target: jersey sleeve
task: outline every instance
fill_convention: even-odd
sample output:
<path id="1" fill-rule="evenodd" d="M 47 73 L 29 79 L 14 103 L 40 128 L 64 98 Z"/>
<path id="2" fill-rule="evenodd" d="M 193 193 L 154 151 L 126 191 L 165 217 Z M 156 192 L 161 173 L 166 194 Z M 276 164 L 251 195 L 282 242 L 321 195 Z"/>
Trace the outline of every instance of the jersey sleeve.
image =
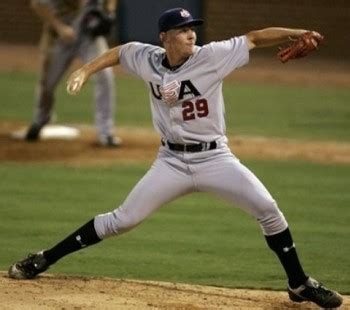
<path id="1" fill-rule="evenodd" d="M 240 37 L 235 37 L 228 40 L 221 41 L 209 43 L 213 54 L 214 62 L 216 70 L 220 78 L 223 78 L 236 69 L 243 66 L 249 62 L 249 50 L 246 36 L 238 36 Z"/>
<path id="2" fill-rule="evenodd" d="M 144 65 L 148 63 L 148 59 L 149 53 L 152 48 L 151 45 L 138 42 L 131 42 L 125 44 L 121 46 L 119 53 L 119 58 L 120 64 L 127 72 L 142 78 L 145 70 Z"/>

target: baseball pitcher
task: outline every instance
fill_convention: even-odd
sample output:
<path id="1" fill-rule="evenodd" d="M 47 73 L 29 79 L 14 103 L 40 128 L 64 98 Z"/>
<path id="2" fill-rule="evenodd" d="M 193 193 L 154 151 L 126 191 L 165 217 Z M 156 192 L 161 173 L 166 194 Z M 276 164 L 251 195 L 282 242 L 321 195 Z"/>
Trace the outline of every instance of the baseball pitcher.
<path id="1" fill-rule="evenodd" d="M 241 163 L 228 147 L 225 132 L 224 101 L 222 90 L 223 79 L 234 70 L 249 63 L 249 51 L 255 48 L 276 45 L 287 41 L 291 38 L 297 39 L 310 31 L 301 29 L 271 28 L 248 32 L 244 35 L 217 42 L 212 42 L 201 47 L 195 45 L 196 41 L 195 27 L 204 23 L 199 19 L 194 19 L 186 9 L 176 8 L 164 12 L 159 19 L 159 34 L 163 47 L 136 42 L 132 42 L 113 48 L 102 56 L 80 68 L 70 76 L 67 86 L 68 93 L 75 94 L 79 92 L 90 76 L 105 68 L 119 64 L 126 70 L 144 80 L 148 88 L 154 125 L 161 138 L 161 143 L 158 156 L 150 169 L 132 190 L 120 207 L 111 212 L 98 215 L 51 249 L 34 254 L 10 266 L 9 275 L 14 278 L 32 278 L 44 271 L 62 257 L 72 252 L 96 243 L 110 236 L 117 236 L 132 229 L 165 204 L 179 197 L 192 192 L 210 192 L 226 200 L 233 206 L 237 206 L 254 217 L 261 227 L 268 245 L 277 255 L 286 273 L 288 280 L 288 291 L 290 299 L 296 302 L 311 301 L 325 308 L 332 308 L 341 305 L 342 299 L 338 293 L 328 289 L 305 273 L 302 267 L 286 220 L 270 193 L 255 175 Z M 320 42 L 322 36 L 316 32 L 311 32 L 314 43 Z"/>

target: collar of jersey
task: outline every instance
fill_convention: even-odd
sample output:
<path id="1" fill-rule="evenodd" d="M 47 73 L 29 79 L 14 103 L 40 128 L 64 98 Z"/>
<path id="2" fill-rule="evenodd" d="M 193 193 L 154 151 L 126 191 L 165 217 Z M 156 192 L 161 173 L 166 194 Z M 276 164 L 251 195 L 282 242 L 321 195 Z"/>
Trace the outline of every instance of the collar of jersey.
<path id="1" fill-rule="evenodd" d="M 170 65 L 166 56 L 167 55 L 165 55 L 162 61 L 162 65 L 166 68 L 172 71 L 174 71 L 181 67 L 181 66 L 187 62 L 189 58 L 186 59 L 186 61 L 179 65 L 175 66 L 170 66 Z"/>

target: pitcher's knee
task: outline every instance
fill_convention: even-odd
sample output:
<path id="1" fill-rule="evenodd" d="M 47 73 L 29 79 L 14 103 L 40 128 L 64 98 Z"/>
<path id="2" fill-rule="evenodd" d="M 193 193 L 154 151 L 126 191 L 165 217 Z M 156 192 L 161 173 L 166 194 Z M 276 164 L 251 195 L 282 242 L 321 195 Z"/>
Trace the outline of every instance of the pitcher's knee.
<path id="1" fill-rule="evenodd" d="M 104 239 L 110 236 L 119 235 L 128 231 L 138 225 L 142 221 L 138 217 L 131 214 L 127 212 L 121 207 L 112 212 L 104 213 L 106 214 L 101 214 L 95 217 L 95 227 L 97 235 L 100 239 Z"/>
<path id="2" fill-rule="evenodd" d="M 258 220 L 263 231 L 264 235 L 273 235 L 285 230 L 288 226 L 288 224 L 283 214 L 279 209 L 277 205 L 276 201 L 272 200 L 264 209 L 261 216 L 258 219 Z"/>

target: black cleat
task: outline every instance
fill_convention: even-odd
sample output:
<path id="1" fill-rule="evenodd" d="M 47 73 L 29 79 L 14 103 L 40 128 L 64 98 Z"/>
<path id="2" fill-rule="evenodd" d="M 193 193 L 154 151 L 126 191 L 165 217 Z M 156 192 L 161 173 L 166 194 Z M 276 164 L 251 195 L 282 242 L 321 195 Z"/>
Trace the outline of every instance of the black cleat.
<path id="1" fill-rule="evenodd" d="M 38 140 L 40 135 L 40 130 L 41 132 L 42 127 L 36 124 L 32 124 L 29 128 L 25 136 L 25 140 L 28 141 L 33 142 Z"/>
<path id="2" fill-rule="evenodd" d="M 337 292 L 330 290 L 325 287 L 320 283 L 313 278 L 309 277 L 305 284 L 300 286 L 296 289 L 292 289 L 288 286 L 288 292 L 290 300 L 297 302 L 311 301 L 323 308 L 335 308 L 339 307 L 342 303 L 342 298 Z"/>
<path id="3" fill-rule="evenodd" d="M 29 254 L 28 257 L 21 261 L 17 262 L 10 266 L 8 273 L 8 274 L 10 278 L 19 279 L 33 279 L 37 275 L 45 271 L 49 268 L 49 265 L 43 255 L 43 252 L 39 252 L 36 254 Z"/>

